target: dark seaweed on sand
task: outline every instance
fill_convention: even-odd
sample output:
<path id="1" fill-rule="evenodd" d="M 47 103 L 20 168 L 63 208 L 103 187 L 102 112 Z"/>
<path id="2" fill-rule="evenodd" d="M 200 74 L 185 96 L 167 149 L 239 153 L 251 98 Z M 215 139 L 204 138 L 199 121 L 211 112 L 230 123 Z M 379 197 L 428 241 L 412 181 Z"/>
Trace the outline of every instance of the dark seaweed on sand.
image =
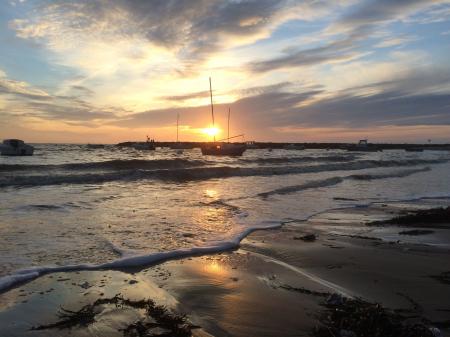
<path id="1" fill-rule="evenodd" d="M 445 284 L 450 285 L 450 271 L 445 271 L 447 272 L 442 272 L 441 274 L 437 275 L 430 275 L 430 277 L 440 282 L 441 283 Z"/>
<path id="2" fill-rule="evenodd" d="M 99 311 L 95 309 L 102 305 L 112 304 L 119 308 L 127 307 L 145 310 L 146 316 L 141 320 L 135 322 L 120 330 L 125 337 L 158 336 L 188 337 L 192 335 L 191 330 L 197 327 L 190 324 L 185 315 L 178 315 L 171 312 L 165 307 L 156 305 L 152 300 L 146 299 L 135 301 L 123 298 L 121 295 L 117 295 L 112 298 L 104 299 L 97 299 L 94 303 L 86 305 L 77 311 L 73 311 L 62 308 L 58 314 L 60 319 L 57 323 L 46 324 L 31 328 L 31 330 L 41 330 L 57 328 L 60 329 L 69 329 L 77 326 L 84 327 L 89 325 L 95 322 L 95 318 Z"/>
<path id="3" fill-rule="evenodd" d="M 321 314 L 320 319 L 322 325 L 314 330 L 312 334 L 315 337 L 419 337 L 432 337 L 436 336 L 432 328 L 421 322 L 407 323 L 408 317 L 398 313 L 399 312 L 389 310 L 376 303 L 367 302 L 361 299 L 352 299 L 346 298 L 333 293 L 323 305 L 326 309 Z"/>
<path id="4" fill-rule="evenodd" d="M 372 222 L 370 225 L 385 225 L 389 224 L 406 225 L 411 225 L 434 224 L 450 224 L 450 206 L 446 208 L 437 208 L 426 210 L 422 210 L 416 211 L 411 214 L 403 215 L 395 217 L 389 220 Z"/>

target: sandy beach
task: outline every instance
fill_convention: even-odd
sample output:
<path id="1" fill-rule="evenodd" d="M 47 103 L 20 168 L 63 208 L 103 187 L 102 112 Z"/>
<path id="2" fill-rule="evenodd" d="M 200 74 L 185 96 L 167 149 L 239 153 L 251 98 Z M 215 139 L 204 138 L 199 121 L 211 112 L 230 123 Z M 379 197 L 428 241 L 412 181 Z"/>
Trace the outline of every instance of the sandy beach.
<path id="1" fill-rule="evenodd" d="M 450 295 L 449 279 L 450 263 L 449 254 L 448 235 L 449 223 L 425 226 L 434 233 L 419 235 L 403 235 L 404 226 L 367 226 L 375 221 L 385 220 L 406 212 L 429 208 L 430 205 L 445 206 L 447 199 L 437 199 L 404 203 L 379 203 L 366 207 L 339 209 L 319 214 L 306 221 L 291 221 L 279 229 L 255 232 L 242 241 L 239 249 L 218 254 L 175 260 L 140 270 L 108 271 L 88 271 L 48 274 L 0 295 L 0 323 L 2 337 L 27 336 L 123 336 L 125 327 L 143 318 L 142 309 L 106 306 L 97 309 L 94 322 L 61 329 L 29 330 L 34 327 L 59 321 L 56 313 L 62 308 L 74 311 L 101 298 L 111 298 L 118 294 L 125 298 L 135 300 L 150 299 L 174 312 L 186 314 L 194 336 L 308 336 L 323 324 L 321 314 L 324 310 L 325 293 L 336 293 L 348 298 L 360 298 L 366 301 L 380 303 L 383 307 L 400 312 L 408 312 L 410 323 L 420 322 L 432 328 L 438 328 L 443 337 L 449 335 L 450 309 L 448 299 Z M 442 244 L 432 243 L 437 230 Z M 422 228 L 426 225 L 415 225 L 407 229 Z M 162 334 L 154 330 L 150 336 Z"/>

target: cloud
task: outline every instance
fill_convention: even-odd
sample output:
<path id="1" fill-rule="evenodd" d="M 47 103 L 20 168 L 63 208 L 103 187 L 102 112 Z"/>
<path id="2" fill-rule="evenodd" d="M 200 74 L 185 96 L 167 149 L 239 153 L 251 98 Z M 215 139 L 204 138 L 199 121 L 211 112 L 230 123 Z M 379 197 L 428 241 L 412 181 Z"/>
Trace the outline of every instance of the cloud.
<path id="1" fill-rule="evenodd" d="M 124 110 L 110 107 L 96 107 L 77 96 L 69 96 L 55 95 L 42 90 L 25 82 L 12 80 L 6 77 L 6 74 L 0 72 L 0 102 L 3 102 L 4 107 L 0 107 L 0 112 L 9 118 L 15 117 L 26 118 L 34 118 L 42 120 L 69 121 L 87 121 L 106 120 L 116 118 L 116 114 L 124 112 Z M 80 91 L 84 94 L 90 90 L 80 86 L 73 89 Z"/>
<path id="2" fill-rule="evenodd" d="M 338 30 L 354 30 L 360 27 L 365 26 L 388 23 L 392 21 L 405 19 L 412 15 L 436 5 L 449 3 L 449 0 L 398 0 L 394 1 L 390 0 L 367 0 L 356 6 L 355 6 L 354 10 L 345 15 L 329 28 L 329 31 Z"/>
<path id="3" fill-rule="evenodd" d="M 42 90 L 36 88 L 32 88 L 30 85 L 25 82 L 12 80 L 7 78 L 5 72 L 0 72 L 0 95 L 19 96 L 26 99 L 26 98 L 38 100 L 47 100 L 51 98 L 49 94 Z"/>
<path id="4" fill-rule="evenodd" d="M 76 2 L 65 0 L 41 1 L 41 5 L 36 8 L 33 17 L 13 20 L 10 25 L 19 37 L 40 41 L 52 50 L 65 51 L 76 48 L 84 48 L 93 41 L 105 41 L 109 44 L 119 44 L 125 41 L 141 42 L 141 47 L 125 48 L 125 57 L 132 59 L 145 59 L 149 57 L 147 47 L 154 51 L 158 48 L 163 48 L 172 53 L 187 67 L 192 67 L 212 53 L 269 37 L 272 31 L 285 22 L 295 19 L 310 20 L 328 11 L 336 3 L 332 2 L 308 0 L 300 2 L 293 0 L 250 0 L 236 1 L 204 0 L 178 1 L 156 0 L 149 1 L 133 0 L 86 0 Z"/>
<path id="5" fill-rule="evenodd" d="M 169 101 L 185 101 L 193 99 L 209 97 L 210 94 L 209 91 L 201 91 L 192 93 L 188 94 L 182 95 L 169 96 L 165 96 L 161 97 L 163 99 Z"/>
<path id="6" fill-rule="evenodd" d="M 376 43 L 375 48 L 387 48 L 397 46 L 402 46 L 414 41 L 416 41 L 418 38 L 414 36 L 410 36 L 404 35 L 402 36 L 396 36 L 388 37 L 384 39 L 377 44 Z"/>
<path id="7" fill-rule="evenodd" d="M 323 63 L 342 62 L 357 58 L 364 54 L 356 51 L 358 42 L 362 40 L 365 36 L 364 32 L 361 31 L 339 40 L 330 42 L 318 47 L 296 51 L 289 48 L 287 54 L 282 56 L 267 60 L 251 62 L 248 66 L 251 72 L 261 73 L 281 69 L 296 67 L 317 65 Z"/>
<path id="8" fill-rule="evenodd" d="M 232 103 L 215 105 L 215 110 L 224 126 L 227 108 L 231 108 L 235 128 L 252 132 L 277 128 L 291 128 L 297 126 L 308 128 L 360 128 L 388 126 L 450 125 L 450 69 L 431 69 L 427 68 L 405 74 L 401 77 L 350 88 L 336 92 L 329 92 L 319 88 L 312 90 L 292 90 L 293 86 L 281 83 L 278 90 L 272 91 L 261 90 L 253 95 L 239 99 Z M 137 127 L 141 125 L 163 126 L 172 124 L 177 113 L 193 127 L 202 126 L 209 115 L 209 106 L 168 109 L 151 110 L 131 115 L 112 124 L 130 127 Z M 441 87 L 441 91 L 435 89 Z"/>

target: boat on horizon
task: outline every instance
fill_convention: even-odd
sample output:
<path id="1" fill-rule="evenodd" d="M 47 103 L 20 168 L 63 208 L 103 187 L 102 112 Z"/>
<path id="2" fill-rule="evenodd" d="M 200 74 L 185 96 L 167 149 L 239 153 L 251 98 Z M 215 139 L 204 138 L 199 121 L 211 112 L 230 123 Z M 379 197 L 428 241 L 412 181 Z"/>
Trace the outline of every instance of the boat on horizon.
<path id="1" fill-rule="evenodd" d="M 147 139 L 146 142 L 138 142 L 134 143 L 132 147 L 137 150 L 148 150 L 152 151 L 156 149 L 154 139 L 150 139 L 147 135 Z"/>
<path id="2" fill-rule="evenodd" d="M 243 134 L 231 137 L 230 136 L 230 118 L 231 110 L 229 107 L 228 114 L 228 137 L 222 140 L 216 141 L 214 135 L 214 141 L 206 143 L 201 146 L 201 151 L 203 155 L 226 156 L 242 156 L 246 149 L 246 144 L 240 143 L 230 143 L 230 139 L 244 136 Z M 211 78 L 209 78 L 210 90 L 211 111 L 212 123 L 212 127 L 214 127 L 214 111 L 212 93 L 212 89 Z"/>
<path id="3" fill-rule="evenodd" d="M 375 145 L 371 144 L 369 146 L 368 140 L 366 139 L 361 139 L 363 140 L 359 140 L 358 144 L 355 144 L 349 145 L 346 147 L 347 151 L 351 151 L 368 152 L 375 152 L 382 151 L 382 149 Z"/>
<path id="4" fill-rule="evenodd" d="M 1 145 L 0 143 L 0 151 L 1 155 L 8 156 L 29 156 L 33 155 L 34 151 L 34 147 L 25 143 L 24 141 L 17 139 L 5 139 Z"/>

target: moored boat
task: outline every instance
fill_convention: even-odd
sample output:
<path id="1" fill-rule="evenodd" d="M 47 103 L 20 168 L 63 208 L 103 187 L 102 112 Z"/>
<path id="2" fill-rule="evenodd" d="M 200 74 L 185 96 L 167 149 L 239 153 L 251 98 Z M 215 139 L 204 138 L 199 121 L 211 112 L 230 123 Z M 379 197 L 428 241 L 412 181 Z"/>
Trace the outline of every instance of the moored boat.
<path id="1" fill-rule="evenodd" d="M 246 145 L 244 144 L 235 143 L 217 142 L 213 142 L 202 146 L 201 149 L 203 155 L 212 155 L 221 156 L 219 155 L 228 156 L 242 156 L 246 149 Z"/>
<path id="2" fill-rule="evenodd" d="M 147 136 L 147 141 L 145 142 L 137 142 L 133 144 L 133 148 L 137 150 L 154 150 L 156 149 L 155 145 L 155 141 Z"/>
<path id="3" fill-rule="evenodd" d="M 229 108 L 228 115 L 228 137 L 225 139 L 216 142 L 216 141 L 214 136 L 214 142 L 206 143 L 201 146 L 201 150 L 203 155 L 226 156 L 242 156 L 246 149 L 246 144 L 240 143 L 230 143 L 230 139 L 244 136 L 240 135 L 230 137 L 230 116 L 231 112 Z M 212 89 L 211 78 L 209 78 L 210 90 L 211 107 L 212 125 L 214 128 L 214 111 L 212 93 Z"/>
<path id="4" fill-rule="evenodd" d="M 5 139 L 7 140 L 3 140 L 3 144 L 0 145 L 0 149 L 1 155 L 10 156 L 29 156 L 33 155 L 34 151 L 34 147 L 30 145 L 24 143 L 24 141 L 17 139 Z"/>
<path id="5" fill-rule="evenodd" d="M 377 146 L 372 144 L 370 146 L 367 139 L 363 139 L 359 141 L 358 144 L 350 145 L 346 147 L 347 151 L 352 151 L 369 152 L 373 152 L 382 151 L 382 149 Z"/>

